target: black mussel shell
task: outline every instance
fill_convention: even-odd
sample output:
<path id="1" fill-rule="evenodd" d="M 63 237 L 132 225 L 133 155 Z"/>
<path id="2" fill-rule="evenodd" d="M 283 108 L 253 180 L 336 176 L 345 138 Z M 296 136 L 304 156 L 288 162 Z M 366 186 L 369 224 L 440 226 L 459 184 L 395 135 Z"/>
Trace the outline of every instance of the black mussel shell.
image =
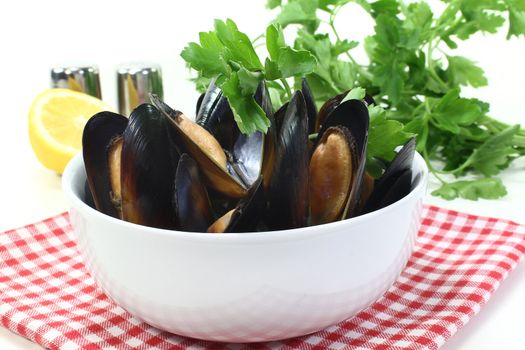
<path id="1" fill-rule="evenodd" d="M 264 210 L 266 203 L 262 176 L 260 176 L 253 184 L 249 190 L 247 196 L 241 199 L 235 208 L 222 217 L 217 220 L 212 227 L 209 228 L 209 232 L 213 232 L 218 233 L 222 232 L 227 233 L 236 233 L 251 232 L 255 231 L 258 225 L 262 220 L 264 216 Z"/>
<path id="2" fill-rule="evenodd" d="M 329 115 L 324 122 L 318 136 L 321 138 L 328 128 L 342 126 L 347 128 L 351 135 L 355 140 L 357 151 L 357 167 L 355 175 L 352 181 L 352 187 L 344 214 L 343 218 L 349 218 L 357 215 L 363 180 L 366 164 L 366 159 L 369 124 L 370 120 L 368 110 L 366 105 L 363 101 L 357 100 L 348 100 L 338 105 Z"/>
<path id="3" fill-rule="evenodd" d="M 188 154 L 182 154 L 179 160 L 176 172 L 173 196 L 173 206 L 175 213 L 178 229 L 191 232 L 205 232 L 213 220 L 208 193 L 202 181 L 196 162 Z"/>
<path id="4" fill-rule="evenodd" d="M 266 204 L 264 193 L 263 178 L 259 177 L 250 188 L 247 195 L 239 201 L 232 214 L 229 222 L 224 231 L 225 233 L 253 232 L 264 217 L 264 208 Z"/>
<path id="5" fill-rule="evenodd" d="M 384 173 L 376 182 L 373 190 L 363 210 L 365 213 L 380 209 L 402 198 L 410 192 L 412 179 L 412 172 L 411 170 L 416 147 L 416 141 L 413 137 L 401 148 Z"/>
<path id="6" fill-rule="evenodd" d="M 348 93 L 347 91 L 343 93 L 335 96 L 324 103 L 319 110 L 319 111 L 315 120 L 315 132 L 319 132 L 324 122 L 329 115 L 339 106 L 341 102 Z"/>
<path id="7" fill-rule="evenodd" d="M 205 178 L 207 184 L 215 190 L 228 196 L 234 198 L 241 198 L 245 196 L 247 192 L 247 187 L 232 173 L 228 172 L 230 162 L 227 161 L 224 151 L 213 136 L 199 125 L 194 123 L 184 116 L 182 112 L 175 110 L 170 107 L 156 96 L 151 94 L 150 98 L 152 102 L 160 111 L 176 135 L 177 145 L 184 152 L 189 154 L 197 163 Z M 224 164 L 219 164 L 218 160 L 213 158 L 203 146 L 197 142 L 205 143 L 208 145 L 212 144 L 216 154 L 221 153 L 224 158 Z M 192 136 L 187 134 L 181 126 L 182 123 L 186 123 L 186 126 L 197 132 Z"/>
<path id="8" fill-rule="evenodd" d="M 205 93 L 201 93 L 203 94 L 200 94 L 196 104 L 196 108 L 195 115 L 197 116 L 199 113 L 203 100 L 205 96 Z"/>
<path id="9" fill-rule="evenodd" d="M 260 105 L 270 122 L 270 126 L 265 134 L 258 131 L 250 134 L 243 134 L 239 133 L 236 139 L 232 153 L 233 157 L 232 163 L 235 170 L 238 175 L 247 187 L 250 187 L 261 174 L 264 174 L 265 182 L 268 186 L 271 176 L 275 155 L 276 142 L 275 123 L 273 116 L 272 103 L 265 83 L 261 81 L 254 96 L 255 101 Z"/>
<path id="10" fill-rule="evenodd" d="M 92 208 L 96 209 L 96 208 L 93 197 L 90 190 L 88 180 L 87 182 L 87 178 L 84 185 L 84 202 Z"/>
<path id="11" fill-rule="evenodd" d="M 368 106 L 376 105 L 376 103 L 374 99 L 371 95 L 367 94 L 365 94 L 365 96 L 363 100 L 367 105 Z"/>
<path id="12" fill-rule="evenodd" d="M 172 198 L 176 164 L 172 158 L 172 145 L 168 136 L 166 120 L 156 108 L 149 104 L 142 104 L 131 113 L 128 126 L 123 134 L 123 141 L 121 161 L 122 209 L 123 219 L 130 222 L 160 228 L 175 228 L 172 205 Z"/>
<path id="13" fill-rule="evenodd" d="M 381 176 L 382 180 L 378 183 L 379 187 L 381 181 L 386 181 L 391 177 L 395 177 L 402 172 L 406 170 L 410 170 L 412 167 L 414 157 L 416 148 L 416 138 L 412 138 L 404 144 L 402 148 L 398 151 L 396 155 L 390 164 L 386 169 L 382 177 Z"/>
<path id="14" fill-rule="evenodd" d="M 99 112 L 89 119 L 85 126 L 82 139 L 83 149 L 83 157 L 86 170 L 87 179 L 96 209 L 101 212 L 116 218 L 120 217 L 119 209 L 116 208 L 112 199 L 112 189 L 109 172 L 109 165 L 108 152 L 110 147 L 114 140 L 122 135 L 128 123 L 128 119 L 121 115 L 110 112 Z"/>
<path id="15" fill-rule="evenodd" d="M 274 117 L 275 122 L 276 126 L 275 127 L 276 131 L 276 135 L 279 135 L 284 119 L 289 103 L 290 102 L 287 102 L 284 104 L 275 112 Z"/>
<path id="16" fill-rule="evenodd" d="M 302 93 L 298 90 L 293 95 L 287 107 L 282 126 L 277 141 L 277 150 L 269 192 L 269 207 L 267 221 L 271 229 L 288 229 L 306 226 L 308 213 L 308 166 L 309 162 L 308 151 L 308 125 L 306 105 Z"/>
<path id="17" fill-rule="evenodd" d="M 265 195 L 263 183 L 263 178 L 259 177 L 250 188 L 246 197 L 240 200 L 232 216 L 229 224 L 225 231 L 226 232 L 236 233 L 243 232 L 249 232 L 254 231 L 258 224 L 262 219 L 264 215 L 264 209 L 266 204 L 265 199 Z"/>
<path id="18" fill-rule="evenodd" d="M 400 200 L 410 192 L 412 187 L 412 173 L 411 168 L 402 172 L 394 181 L 392 185 L 380 199 L 375 210 L 380 209 Z"/>
<path id="19" fill-rule="evenodd" d="M 234 120 L 234 114 L 227 100 L 222 91 L 215 83 L 215 79 L 211 81 L 206 92 L 203 96 L 196 115 L 195 122 L 203 127 L 214 136 L 224 149 L 231 150 L 233 147 L 234 141 L 239 133 L 239 130 Z"/>
<path id="20" fill-rule="evenodd" d="M 315 124 L 316 126 L 317 108 L 315 102 L 315 100 L 310 87 L 306 79 L 303 77 L 301 84 L 301 91 L 304 97 L 306 106 L 308 119 L 308 130 L 309 134 L 316 133 Z"/>
<path id="21" fill-rule="evenodd" d="M 322 127 L 324 122 L 333 111 L 340 105 L 351 90 L 348 90 L 326 101 L 320 109 L 317 116 L 315 123 L 315 131 L 318 132 Z M 375 105 L 375 101 L 372 96 L 366 94 L 363 100 L 366 106 Z"/>

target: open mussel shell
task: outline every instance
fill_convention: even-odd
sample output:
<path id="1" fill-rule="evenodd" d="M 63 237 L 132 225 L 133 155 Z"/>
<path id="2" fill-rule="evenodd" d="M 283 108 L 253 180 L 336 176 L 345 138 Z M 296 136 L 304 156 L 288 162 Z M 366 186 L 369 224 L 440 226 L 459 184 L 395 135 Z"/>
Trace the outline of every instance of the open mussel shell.
<path id="1" fill-rule="evenodd" d="M 322 127 L 325 121 L 332 112 L 344 101 L 348 94 L 352 90 L 348 90 L 335 96 L 324 103 L 321 107 L 319 111 L 315 120 L 315 132 L 318 132 Z M 367 107 L 371 105 L 375 105 L 375 102 L 372 96 L 366 94 L 362 101 Z"/>
<path id="2" fill-rule="evenodd" d="M 263 173 L 265 187 L 269 187 L 269 181 L 271 178 L 275 156 L 276 144 L 275 122 L 273 116 L 272 104 L 266 84 L 262 81 L 258 87 L 254 96 L 255 101 L 260 105 L 270 122 L 266 135 L 259 131 L 249 134 L 245 134 L 239 133 L 236 138 L 232 154 L 233 157 L 232 164 L 236 172 L 246 186 L 250 187 L 257 179 Z"/>
<path id="3" fill-rule="evenodd" d="M 342 215 L 342 219 L 356 216 L 358 212 L 366 164 L 366 158 L 369 124 L 370 120 L 367 107 L 364 102 L 357 100 L 348 100 L 338 105 L 330 114 L 324 122 L 319 133 L 320 140 L 331 127 L 345 127 L 348 131 L 349 137 L 351 144 L 355 145 L 353 151 L 355 158 L 351 170 L 353 173 L 350 192 Z"/>
<path id="4" fill-rule="evenodd" d="M 237 198 L 241 198 L 245 196 L 247 192 L 247 187 L 237 178 L 232 174 L 228 172 L 228 162 L 225 154 L 221 146 L 213 136 L 201 126 L 188 119 L 182 112 L 175 110 L 170 107 L 156 96 L 151 94 L 150 98 L 152 102 L 162 114 L 176 135 L 177 143 L 183 151 L 187 153 L 196 161 L 204 176 L 207 184 L 215 190 L 230 197 Z"/>
<path id="5" fill-rule="evenodd" d="M 173 206 L 179 229 L 183 231 L 196 232 L 205 232 L 213 220 L 208 193 L 203 183 L 199 170 L 195 161 L 187 154 L 182 154 L 179 160 L 176 172 L 173 196 Z"/>
<path id="6" fill-rule="evenodd" d="M 202 99 L 198 105 L 198 109 L 196 115 L 195 122 L 200 125 L 213 135 L 224 149 L 231 150 L 233 147 L 234 142 L 239 132 L 237 125 L 234 120 L 234 114 L 228 102 L 221 89 L 215 84 L 216 79 L 213 79 L 210 83 L 206 92 L 202 97 Z"/>
<path id="7" fill-rule="evenodd" d="M 412 183 L 412 173 L 411 168 L 400 173 L 398 177 L 394 179 L 392 184 L 381 197 L 378 202 L 374 210 L 377 210 L 387 206 L 401 199 L 409 193 L 411 189 Z"/>
<path id="8" fill-rule="evenodd" d="M 306 226 L 308 213 L 308 166 L 309 162 L 308 149 L 308 124 L 306 106 L 302 93 L 298 90 L 293 95 L 287 107 L 277 141 L 277 149 L 269 192 L 269 204 L 267 221 L 270 229 L 288 229 Z"/>
<path id="9" fill-rule="evenodd" d="M 316 126 L 317 113 L 317 109 L 314 98 L 307 80 L 304 77 L 301 82 L 301 91 L 303 94 L 305 101 L 307 113 L 308 121 L 308 129 L 309 135 L 316 132 L 315 124 Z"/>
<path id="10" fill-rule="evenodd" d="M 279 135 L 286 113 L 287 107 L 288 109 L 289 102 L 287 102 L 281 106 L 274 114 L 275 125 L 275 129 L 276 135 Z"/>
<path id="11" fill-rule="evenodd" d="M 161 228 L 175 228 L 172 205 L 173 184 L 177 159 L 173 159 L 172 145 L 168 136 L 166 120 L 156 108 L 149 104 L 142 104 L 131 113 L 129 123 L 123 134 L 123 142 L 121 156 L 122 215 L 124 220 L 134 223 Z"/>
<path id="12" fill-rule="evenodd" d="M 341 102 L 348 93 L 348 91 L 343 93 L 335 96 L 324 103 L 319 110 L 319 111 L 315 120 L 315 126 L 314 128 L 315 132 L 319 132 L 319 131 L 327 117 L 339 106 Z"/>
<path id="13" fill-rule="evenodd" d="M 358 156 L 358 149 L 356 140 L 347 128 L 343 126 L 329 127 L 323 134 L 311 158 L 309 168 L 310 221 L 311 225 L 316 225 L 340 220 L 343 216 L 360 164 Z"/>
<path id="14" fill-rule="evenodd" d="M 416 147 L 416 141 L 413 137 L 400 149 L 395 157 L 387 168 L 384 173 L 376 182 L 374 188 L 363 209 L 364 213 L 380 209 L 402 198 L 410 192 L 412 180 L 412 172 L 411 170 Z"/>
<path id="15" fill-rule="evenodd" d="M 112 186 L 110 174 L 110 162 L 113 146 L 119 142 L 128 123 L 128 119 L 121 115 L 110 112 L 99 112 L 89 119 L 85 126 L 82 138 L 83 152 L 83 156 L 90 193 L 92 196 L 95 207 L 101 212 L 116 218 L 120 218 L 120 212 L 118 208 L 115 204 L 115 190 Z"/>
<path id="16" fill-rule="evenodd" d="M 258 224 L 260 223 L 264 216 L 264 211 L 266 203 L 262 176 L 260 176 L 253 184 L 250 188 L 247 195 L 241 199 L 235 208 L 227 213 L 217 220 L 208 228 L 208 232 L 217 233 L 233 233 L 250 232 L 255 231 Z"/>
<path id="17" fill-rule="evenodd" d="M 200 94 L 198 99 L 196 105 L 195 115 L 198 115 L 203 101 L 206 94 L 205 93 L 201 93 L 203 94 Z"/>

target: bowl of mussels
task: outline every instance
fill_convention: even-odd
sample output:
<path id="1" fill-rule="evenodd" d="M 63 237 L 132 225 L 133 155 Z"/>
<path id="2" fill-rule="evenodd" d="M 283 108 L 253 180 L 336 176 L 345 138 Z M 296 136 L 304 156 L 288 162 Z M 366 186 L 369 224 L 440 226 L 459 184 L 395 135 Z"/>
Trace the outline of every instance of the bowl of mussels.
<path id="1" fill-rule="evenodd" d="M 348 319 L 381 297 L 400 274 L 411 254 L 418 229 L 428 170 L 422 158 L 415 150 L 415 139 L 397 148 L 397 154 L 380 177 L 372 178 L 365 169 L 371 99 L 345 99 L 346 92 L 328 101 L 317 111 L 309 87 L 303 82 L 302 89 L 295 92 L 289 102 L 274 112 L 266 86 L 261 84 L 254 98 L 272 121 L 267 133 L 241 134 L 236 126 L 228 101 L 213 83 L 199 100 L 195 118 L 191 118 L 152 95 L 150 104 L 139 105 L 128 117 L 109 112 L 98 113 L 87 122 L 83 135 L 83 151 L 70 162 L 63 176 L 63 188 L 70 205 L 70 217 L 79 250 L 88 270 L 100 288 L 119 305 L 136 317 L 160 329 L 180 335 L 207 340 L 229 342 L 258 342 L 294 337 L 315 332 Z"/>

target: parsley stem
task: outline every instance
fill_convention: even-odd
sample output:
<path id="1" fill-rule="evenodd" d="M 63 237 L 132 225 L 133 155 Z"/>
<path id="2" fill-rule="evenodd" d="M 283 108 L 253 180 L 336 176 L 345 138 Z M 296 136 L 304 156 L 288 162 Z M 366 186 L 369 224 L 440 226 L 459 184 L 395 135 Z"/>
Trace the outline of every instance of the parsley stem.
<path id="1" fill-rule="evenodd" d="M 292 97 L 292 93 L 290 85 L 288 83 L 285 78 L 281 78 L 280 80 L 283 85 L 285 89 L 289 99 L 293 98 Z"/>
<path id="2" fill-rule="evenodd" d="M 430 74 L 433 79 L 446 91 L 448 90 L 448 87 L 446 83 L 439 76 L 435 70 L 434 63 L 434 61 L 432 57 L 434 49 L 438 46 L 439 42 L 439 40 L 438 39 L 436 43 L 434 43 L 436 36 L 435 38 L 435 34 L 429 41 L 428 43 L 427 52 L 427 67 Z"/>
<path id="3" fill-rule="evenodd" d="M 372 74 L 365 69 L 363 69 L 361 65 L 352 57 L 348 51 L 344 51 L 345 55 L 355 67 L 359 74 L 367 80 L 372 82 Z M 328 24 L 332 31 L 338 43 L 342 41 L 340 36 L 335 26 L 335 19 L 339 11 L 344 5 L 340 6 L 336 6 L 330 14 L 330 18 Z"/>
<path id="4" fill-rule="evenodd" d="M 430 171 L 442 184 L 446 184 L 447 182 L 438 175 L 439 172 L 442 172 L 435 168 L 434 168 L 430 161 L 428 153 L 426 148 L 424 148 L 422 154 L 423 152 L 423 157 Z"/>
<path id="5" fill-rule="evenodd" d="M 494 133 L 498 133 L 504 130 L 509 127 L 509 125 L 500 121 L 487 116 L 482 120 L 482 125 L 487 128 L 490 132 Z M 525 148 L 525 129 L 521 128 L 516 135 L 513 136 L 513 142 L 514 146 L 521 148 Z"/>
<path id="6" fill-rule="evenodd" d="M 261 34 L 255 38 L 251 41 L 252 43 L 253 44 L 254 44 L 259 40 L 265 37 L 265 34 Z"/>

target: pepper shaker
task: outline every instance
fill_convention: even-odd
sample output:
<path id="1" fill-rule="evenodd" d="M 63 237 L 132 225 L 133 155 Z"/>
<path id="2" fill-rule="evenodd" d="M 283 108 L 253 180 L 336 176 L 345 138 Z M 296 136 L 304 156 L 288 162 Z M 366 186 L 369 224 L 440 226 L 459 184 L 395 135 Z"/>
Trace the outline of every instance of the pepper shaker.
<path id="1" fill-rule="evenodd" d="M 100 84 L 99 71 L 97 67 L 92 65 L 73 65 L 69 66 L 56 66 L 51 69 L 51 88 L 65 88 L 85 93 L 98 98 L 101 99 L 101 89 Z"/>
<path id="2" fill-rule="evenodd" d="M 132 110 L 141 104 L 150 102 L 149 95 L 151 93 L 156 94 L 159 98 L 163 99 L 163 88 L 161 70 L 158 64 L 142 63 L 129 63 L 120 65 L 117 69 L 117 78 L 118 100 L 119 113 L 125 116 L 129 116 Z"/>

